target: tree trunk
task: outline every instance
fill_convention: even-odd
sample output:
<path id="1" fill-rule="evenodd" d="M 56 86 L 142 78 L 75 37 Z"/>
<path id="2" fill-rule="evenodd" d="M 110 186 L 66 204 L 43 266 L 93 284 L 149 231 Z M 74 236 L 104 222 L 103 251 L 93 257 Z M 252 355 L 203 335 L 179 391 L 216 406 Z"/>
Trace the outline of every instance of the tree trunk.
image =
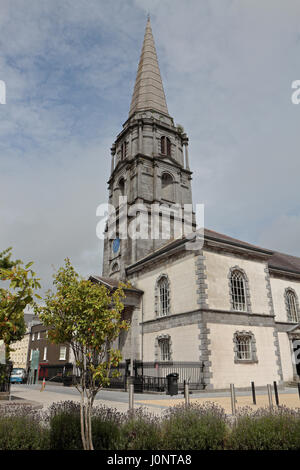
<path id="1" fill-rule="evenodd" d="M 81 435 L 83 447 L 84 450 L 87 450 L 87 444 L 85 434 L 85 428 L 84 411 L 85 407 L 84 400 L 84 391 L 81 392 L 80 412 L 81 433 Z"/>

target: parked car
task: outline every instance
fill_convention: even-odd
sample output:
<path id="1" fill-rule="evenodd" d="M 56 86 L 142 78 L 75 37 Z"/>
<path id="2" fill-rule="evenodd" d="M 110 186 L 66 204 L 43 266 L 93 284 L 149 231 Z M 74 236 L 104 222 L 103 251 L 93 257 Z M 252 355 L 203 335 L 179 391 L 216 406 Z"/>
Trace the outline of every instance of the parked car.
<path id="1" fill-rule="evenodd" d="M 26 383 L 26 378 L 27 380 L 26 374 L 26 370 L 22 368 L 13 368 L 11 373 L 10 382 L 13 383 Z"/>

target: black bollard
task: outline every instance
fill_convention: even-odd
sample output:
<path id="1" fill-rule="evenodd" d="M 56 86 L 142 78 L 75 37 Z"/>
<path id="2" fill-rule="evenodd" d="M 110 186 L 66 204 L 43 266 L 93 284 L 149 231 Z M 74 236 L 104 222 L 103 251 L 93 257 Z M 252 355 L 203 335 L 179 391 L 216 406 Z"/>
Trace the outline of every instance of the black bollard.
<path id="1" fill-rule="evenodd" d="M 252 393 L 253 403 L 255 406 L 256 404 L 256 397 L 255 386 L 254 382 L 251 382 Z"/>
<path id="2" fill-rule="evenodd" d="M 299 399 L 300 397 L 300 383 L 298 383 L 298 389 Z"/>
<path id="3" fill-rule="evenodd" d="M 276 403 L 277 406 L 279 406 L 279 397 L 278 393 L 277 384 L 275 380 L 273 383 L 274 387 L 274 391 Z"/>

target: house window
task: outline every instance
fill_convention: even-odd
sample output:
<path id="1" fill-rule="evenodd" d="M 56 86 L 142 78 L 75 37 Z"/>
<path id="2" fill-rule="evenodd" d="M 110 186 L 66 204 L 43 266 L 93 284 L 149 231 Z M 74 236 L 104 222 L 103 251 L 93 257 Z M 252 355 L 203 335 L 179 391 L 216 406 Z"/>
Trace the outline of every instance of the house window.
<path id="1" fill-rule="evenodd" d="M 65 346 L 61 346 L 60 349 L 59 361 L 60 360 L 66 360 L 66 348 Z"/>
<path id="2" fill-rule="evenodd" d="M 37 335 L 37 340 L 40 340 L 40 332 L 38 332 Z"/>
<path id="3" fill-rule="evenodd" d="M 167 277 L 161 277 L 158 284 L 159 292 L 159 315 L 161 316 L 165 316 L 169 314 L 170 303 L 169 288 L 169 283 Z"/>
<path id="4" fill-rule="evenodd" d="M 239 335 L 241 336 L 237 336 L 237 359 L 242 360 L 250 360 L 252 359 L 251 346 L 251 337 L 247 335 Z"/>
<path id="5" fill-rule="evenodd" d="M 285 300 L 286 304 L 288 321 L 296 323 L 300 323 L 300 317 L 298 299 L 296 294 L 293 289 L 289 288 L 287 288 L 285 294 Z"/>
<path id="6" fill-rule="evenodd" d="M 160 353 L 160 360 L 163 361 L 169 361 L 171 360 L 170 345 L 170 339 L 168 338 L 162 338 L 158 340 L 158 342 Z"/>
<path id="7" fill-rule="evenodd" d="M 245 281 L 244 276 L 240 271 L 236 270 L 234 270 L 231 274 L 231 297 L 233 310 L 242 311 L 247 311 L 246 295 L 245 288 Z"/>
<path id="8" fill-rule="evenodd" d="M 250 363 L 257 362 L 256 347 L 256 342 L 254 336 L 252 332 L 244 331 L 239 332 L 235 332 L 233 340 L 234 340 L 234 344 L 235 362 L 238 363 L 246 362 Z"/>
<path id="9" fill-rule="evenodd" d="M 44 349 L 43 360 L 46 361 L 47 359 L 47 347 L 44 347 Z"/>
<path id="10" fill-rule="evenodd" d="M 32 359 L 33 351 L 31 348 L 30 355 L 30 362 Z"/>
<path id="11" fill-rule="evenodd" d="M 35 339 L 35 334 L 33 332 L 32 337 L 32 341 L 36 340 Z"/>
<path id="12" fill-rule="evenodd" d="M 161 154 L 168 156 L 171 156 L 171 142 L 169 138 L 165 136 L 162 136 L 161 139 Z"/>

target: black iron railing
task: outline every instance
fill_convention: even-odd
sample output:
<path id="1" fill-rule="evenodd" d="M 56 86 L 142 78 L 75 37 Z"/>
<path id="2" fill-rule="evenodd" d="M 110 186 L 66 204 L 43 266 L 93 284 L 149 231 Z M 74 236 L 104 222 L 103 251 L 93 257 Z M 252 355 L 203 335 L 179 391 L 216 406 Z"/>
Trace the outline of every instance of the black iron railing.
<path id="1" fill-rule="evenodd" d="M 143 362 L 135 360 L 133 363 L 133 374 L 135 378 L 135 391 L 147 391 L 164 392 L 167 388 L 167 381 L 166 377 L 171 373 L 178 373 L 178 386 L 180 390 L 183 390 L 185 381 L 189 383 L 190 389 L 197 390 L 205 389 L 204 374 L 203 376 L 204 366 L 202 362 L 175 362 L 171 361 L 149 362 Z M 116 378 L 111 378 L 109 388 L 126 388 L 127 379 L 130 374 L 130 361 L 126 361 L 126 363 L 119 364 L 118 368 L 111 370 L 120 374 L 120 376 Z"/>

